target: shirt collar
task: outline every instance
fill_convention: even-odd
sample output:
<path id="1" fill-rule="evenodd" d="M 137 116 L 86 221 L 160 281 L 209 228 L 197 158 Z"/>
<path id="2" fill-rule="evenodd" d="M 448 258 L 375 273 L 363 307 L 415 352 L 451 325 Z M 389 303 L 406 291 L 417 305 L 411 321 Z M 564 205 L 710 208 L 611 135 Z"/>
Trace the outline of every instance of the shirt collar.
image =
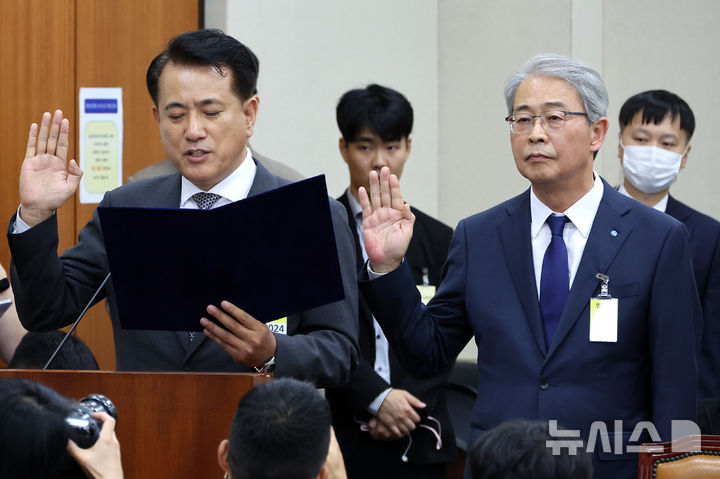
<path id="1" fill-rule="evenodd" d="M 257 167 L 252 158 L 250 150 L 246 148 L 246 157 L 236 169 L 220 182 L 210 189 L 208 192 L 217 194 L 232 202 L 238 201 L 246 198 L 254 181 Z M 191 197 L 195 194 L 203 191 L 182 175 L 181 180 L 181 188 L 180 207 L 184 206 L 188 201 L 192 201 Z"/>
<path id="2" fill-rule="evenodd" d="M 653 206 L 653 208 L 661 212 L 666 212 L 669 197 L 669 193 L 667 193 L 658 203 Z M 629 192 L 625 189 L 624 184 L 621 184 L 618 190 L 621 193 L 631 198 L 632 197 Z"/>
<path id="3" fill-rule="evenodd" d="M 593 187 L 581 198 L 567 209 L 563 214 L 568 217 L 584 238 L 588 237 L 596 213 L 603 196 L 604 187 L 601 177 L 593 170 L 594 180 Z M 539 200 L 531 187 L 530 195 L 531 217 L 531 238 L 535 238 L 539 234 L 540 230 L 550 215 L 554 213 L 551 209 Z"/>

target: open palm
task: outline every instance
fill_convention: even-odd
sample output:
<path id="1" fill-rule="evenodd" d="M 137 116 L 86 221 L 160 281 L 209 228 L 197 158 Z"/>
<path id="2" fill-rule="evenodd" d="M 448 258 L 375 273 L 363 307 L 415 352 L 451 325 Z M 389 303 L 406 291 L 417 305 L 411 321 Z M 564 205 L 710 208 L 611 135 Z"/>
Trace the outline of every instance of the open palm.
<path id="1" fill-rule="evenodd" d="M 34 122 L 30 127 L 25 158 L 21 169 L 20 178 L 21 217 L 29 226 L 33 226 L 49 217 L 73 195 L 78 186 L 82 173 L 74 159 L 67 163 L 69 127 L 69 120 L 63 119 L 61 110 L 57 110 L 51 119 L 50 113 L 44 113 L 39 127 Z"/>
<path id="2" fill-rule="evenodd" d="M 370 196 L 362 186 L 357 190 L 363 214 L 363 239 L 372 270 L 378 273 L 385 273 L 396 269 L 400 264 L 407 250 L 413 231 L 413 227 L 415 218 L 408 204 L 404 203 L 398 179 L 395 175 L 391 175 L 389 168 L 383 167 L 379 175 L 374 171 L 370 172 Z"/>

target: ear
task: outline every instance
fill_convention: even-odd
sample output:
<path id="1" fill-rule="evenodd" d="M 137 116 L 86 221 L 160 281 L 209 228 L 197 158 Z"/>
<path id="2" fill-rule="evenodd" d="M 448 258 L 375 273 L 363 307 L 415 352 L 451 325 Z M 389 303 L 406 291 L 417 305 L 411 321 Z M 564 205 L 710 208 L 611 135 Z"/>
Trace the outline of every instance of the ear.
<path id="1" fill-rule="evenodd" d="M 155 121 L 159 123 L 159 112 L 156 106 L 154 105 L 153 104 L 152 111 L 153 117 Z"/>
<path id="2" fill-rule="evenodd" d="M 607 117 L 602 117 L 591 125 L 591 151 L 594 152 L 598 151 L 603 144 L 605 140 L 607 134 L 609 123 Z"/>
<path id="3" fill-rule="evenodd" d="M 226 438 L 219 443 L 217 453 L 218 463 L 221 469 L 229 476 L 230 472 L 229 464 L 227 459 L 228 455 L 229 447 L 229 442 Z"/>
<path id="4" fill-rule="evenodd" d="M 406 148 L 408 152 L 408 155 L 411 151 L 412 141 L 412 138 L 408 137 L 406 139 Z"/>
<path id="5" fill-rule="evenodd" d="M 253 133 L 259 107 L 259 98 L 257 95 L 253 95 L 253 96 L 244 102 L 243 108 L 243 112 L 245 116 L 245 119 L 247 134 L 249 138 Z"/>
<path id="6" fill-rule="evenodd" d="M 618 135 L 618 144 L 617 149 L 618 153 L 618 157 L 620 161 L 621 166 L 623 165 L 624 149 L 622 146 L 622 133 L 621 131 Z"/>
<path id="7" fill-rule="evenodd" d="M 349 146 L 346 140 L 342 137 L 339 140 L 339 150 L 341 155 L 346 163 L 348 163 L 348 150 Z"/>
<path id="8" fill-rule="evenodd" d="M 692 145 L 688 145 L 684 154 L 681 161 L 680 170 L 684 169 L 686 165 L 689 153 L 692 147 L 690 146 Z"/>

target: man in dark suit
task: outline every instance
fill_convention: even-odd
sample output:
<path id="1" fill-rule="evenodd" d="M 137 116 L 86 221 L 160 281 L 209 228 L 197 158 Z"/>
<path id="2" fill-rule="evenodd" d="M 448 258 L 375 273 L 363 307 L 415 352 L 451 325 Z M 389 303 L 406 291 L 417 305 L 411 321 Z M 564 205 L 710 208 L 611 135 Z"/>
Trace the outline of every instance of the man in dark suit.
<path id="1" fill-rule="evenodd" d="M 511 147 L 518 171 L 531 182 L 531 189 L 497 206 L 461 221 L 455 230 L 442 283 L 427 306 L 422 305 L 403 256 L 412 235 L 413 215 L 403 200 L 398 180 L 386 169 L 370 173 L 370 194 L 360 187 L 359 198 L 363 208 L 364 240 L 370 261 L 359 286 L 403 364 L 418 376 L 433 375 L 447 366 L 474 335 L 478 348 L 478 395 L 473 414 L 469 444 L 495 425 L 513 418 L 552 421 L 550 431 L 565 442 L 577 435 L 578 445 L 594 451 L 595 478 L 635 478 L 638 458 L 627 446 L 633 432 L 641 433 L 631 440 L 670 439 L 674 420 L 694 420 L 697 382 L 696 345 L 702 319 L 692 271 L 687 233 L 681 223 L 619 194 L 593 171 L 593 158 L 605 140 L 608 126 L 606 86 L 596 71 L 570 58 L 546 53 L 529 59 L 509 80 L 505 89 Z"/>
<path id="2" fill-rule="evenodd" d="M 253 159 L 246 144 L 253 131 L 259 102 L 256 89 L 258 62 L 254 54 L 241 43 L 217 30 L 203 30 L 179 35 L 152 61 L 146 77 L 163 146 L 180 173 L 138 181 L 107 193 L 101 205 L 164 208 L 206 208 L 209 193 L 216 207 L 290 183 L 273 175 Z M 115 339 L 117 364 L 119 370 L 272 371 L 278 376 L 291 376 L 313 382 L 320 387 L 345 383 L 357 356 L 357 317 L 356 268 L 352 239 L 342 205 L 329 198 L 346 299 L 287 318 L 287 334 L 271 333 L 268 327 L 228 301 L 206 307 L 208 313 L 229 329 L 225 330 L 204 318 L 197 318 L 206 329 L 201 333 L 125 330 L 120 327 L 115 293 L 110 282 L 99 297 L 108 297 Z M 97 211 L 79 235 L 78 244 L 57 258 L 57 225 L 54 212 L 74 194 L 82 173 L 74 160 L 66 163 L 69 123 L 57 110 L 51 123 L 50 113 L 44 114 L 41 125 L 32 124 L 20 180 L 21 206 L 9 225 L 9 238 L 13 261 L 12 271 L 18 309 L 24 325 L 31 330 L 49 330 L 71 323 L 109 272 Z"/>
<path id="3" fill-rule="evenodd" d="M 695 119 L 691 107 L 676 94 L 663 90 L 650 90 L 632 96 L 624 104 L 619 112 L 620 138 L 618 153 L 625 177 L 619 191 L 655 209 L 666 213 L 684 224 L 689 232 L 694 274 L 703 312 L 704 323 L 699 373 L 699 387 L 698 394 L 700 399 L 720 398 L 720 222 L 685 205 L 669 194 L 671 185 L 675 182 L 680 171 L 685 168 L 691 147 L 690 143 L 695 127 Z"/>
<path id="4" fill-rule="evenodd" d="M 420 380 L 413 378 L 398 360 L 373 316 L 365 299 L 359 294 L 359 331 L 360 363 L 345 386 L 325 391 L 333 413 L 333 423 L 345 460 L 349 479 L 372 478 L 444 478 L 447 463 L 454 460 L 456 453 L 454 435 L 448 413 L 444 388 L 451 365 L 431 378 Z M 338 146 L 350 173 L 350 186 L 338 200 L 346 207 L 349 225 L 354 237 L 359 271 L 367 257 L 362 240 L 362 212 L 357 199 L 358 187 L 367 187 L 369 171 L 378 171 L 386 165 L 399 178 L 410 153 L 414 109 L 401 93 L 389 88 L 373 84 L 365 88 L 348 91 L 341 97 L 336 110 L 337 123 L 342 135 Z M 415 228 L 406 256 L 415 284 L 427 297 L 431 297 L 440 281 L 452 234 L 452 229 L 417 209 L 411 208 L 416 217 Z"/>

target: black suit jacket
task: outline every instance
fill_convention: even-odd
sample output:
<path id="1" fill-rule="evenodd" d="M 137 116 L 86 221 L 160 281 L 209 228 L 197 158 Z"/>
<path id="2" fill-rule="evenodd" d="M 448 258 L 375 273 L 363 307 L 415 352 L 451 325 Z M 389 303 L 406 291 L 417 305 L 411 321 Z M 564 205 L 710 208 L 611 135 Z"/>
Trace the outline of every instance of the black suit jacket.
<path id="1" fill-rule="evenodd" d="M 333 413 L 333 425 L 349 470 L 357 463 L 370 461 L 375 469 L 393 467 L 387 464 L 378 464 L 378 457 L 362 446 L 367 442 L 370 434 L 360 431 L 359 421 L 366 421 L 371 417 L 367 409 L 370 404 L 381 392 L 390 387 L 407 390 L 427 404 L 427 411 L 421 412 L 434 417 L 441 421 L 443 447 L 438 451 L 435 447 L 436 442 L 432 433 L 420 427 L 413 432 L 413 443 L 407 455 L 410 462 L 417 464 L 428 464 L 454 461 L 456 454 L 454 434 L 448 413 L 444 389 L 452 365 L 439 374 L 429 379 L 419 380 L 411 376 L 401 364 L 391 349 L 389 353 L 391 380 L 390 385 L 374 371 L 375 351 L 375 337 L 372 313 L 364 297 L 360 294 L 358 299 L 359 305 L 359 335 L 360 363 L 352 373 L 350 382 L 341 388 L 327 389 L 326 394 Z M 429 283 L 436 286 L 440 283 L 443 267 L 452 237 L 452 229 L 439 221 L 416 209 L 411 208 L 416 218 L 412 238 L 405 258 L 412 271 L 417 285 L 422 283 L 423 269 L 427 267 Z M 364 266 L 363 257 L 355 220 L 345 193 L 337 200 L 346 207 L 349 226 L 355 241 L 358 272 Z M 396 450 L 398 459 L 409 442 L 404 439 L 387 446 Z"/>
<path id="2" fill-rule="evenodd" d="M 702 308 L 704 322 L 699 373 L 699 398 L 720 398 L 720 222 L 691 208 L 670 196 L 665 212 L 684 224 L 689 234 L 694 274 Z"/>
<path id="3" fill-rule="evenodd" d="M 90 299 L 109 271 L 99 218 L 96 210 L 92 218 L 79 234 L 78 244 L 57 256 L 57 223 L 55 215 L 21 234 L 7 234 L 12 255 L 11 273 L 17 307 L 24 327 L 29 330 L 42 331 L 55 329 L 71 324 Z M 346 299 L 288 317 L 288 335 L 276 334 L 277 343 L 275 375 L 293 377 L 312 382 L 323 388 L 345 383 L 357 356 L 356 292 L 357 276 L 351 235 L 347 225 L 344 207 L 329 197 L 334 230 Z M 133 330 L 121 329 L 112 278 L 98 297 L 98 301 L 107 297 L 114 334 L 117 370 L 137 371 L 250 371 L 248 367 L 236 363 L 220 346 L 200 333 L 191 345 L 185 332 Z M 177 208 L 180 201 L 181 175 L 176 173 L 134 182 L 107 193 L 100 205 L 162 208 Z M 257 169 L 249 197 L 290 183 L 269 173 L 261 164 L 257 164 Z"/>

